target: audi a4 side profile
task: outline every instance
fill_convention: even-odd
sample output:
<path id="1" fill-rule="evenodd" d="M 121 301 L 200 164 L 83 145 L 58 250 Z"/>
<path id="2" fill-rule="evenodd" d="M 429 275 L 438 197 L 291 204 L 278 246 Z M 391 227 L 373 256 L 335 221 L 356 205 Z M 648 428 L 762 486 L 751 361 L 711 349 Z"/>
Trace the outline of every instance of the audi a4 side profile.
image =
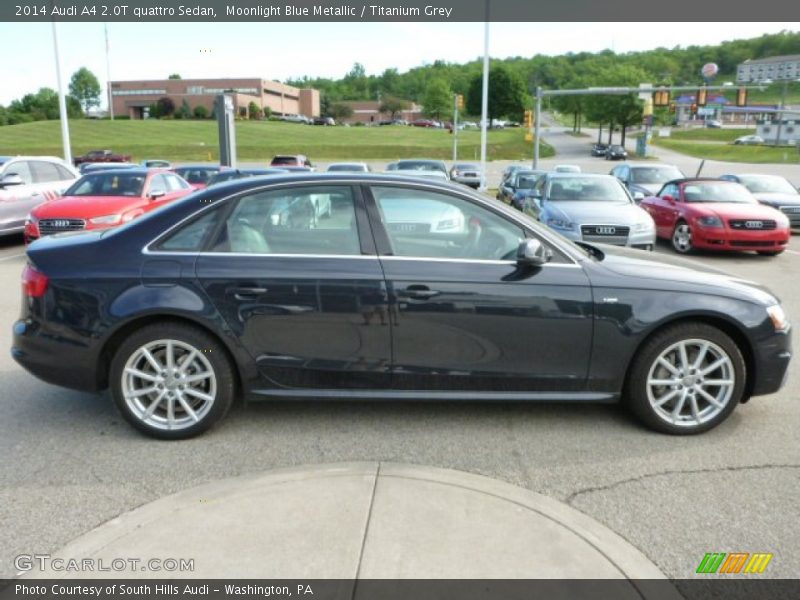
<path id="1" fill-rule="evenodd" d="M 125 419 L 147 435 L 171 440 L 200 434 L 222 418 L 238 395 L 248 399 L 352 399 L 624 402 L 643 423 L 660 433 L 695 434 L 719 425 L 741 403 L 781 388 L 791 356 L 790 325 L 777 298 L 764 288 L 713 271 L 700 272 L 678 257 L 657 260 L 652 254 L 613 246 L 570 241 L 525 215 L 459 185 L 382 174 L 289 174 L 232 181 L 179 199 L 114 229 L 50 235 L 30 244 L 23 279 L 21 318 L 13 325 L 12 356 L 28 371 L 47 382 L 86 391 L 107 389 Z M 310 226 L 307 219 L 280 216 L 304 198 L 326 198 L 332 213 Z"/>

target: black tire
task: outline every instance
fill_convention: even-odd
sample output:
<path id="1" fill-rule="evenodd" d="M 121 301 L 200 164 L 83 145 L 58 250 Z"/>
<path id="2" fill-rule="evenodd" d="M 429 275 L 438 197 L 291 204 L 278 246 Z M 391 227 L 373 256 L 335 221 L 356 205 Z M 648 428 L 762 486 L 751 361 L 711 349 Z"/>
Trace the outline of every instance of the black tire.
<path id="1" fill-rule="evenodd" d="M 233 365 L 224 347 L 210 335 L 198 327 L 177 322 L 160 322 L 142 327 L 122 342 L 112 359 L 109 376 L 111 393 L 117 408 L 125 419 L 138 430 L 154 438 L 173 440 L 191 438 L 206 431 L 226 415 L 236 394 L 236 379 Z M 189 352 L 186 348 L 197 349 L 198 355 L 193 361 L 202 361 L 203 368 L 212 371 L 214 388 L 196 386 L 211 386 L 211 380 L 185 385 L 181 389 L 188 387 L 202 393 L 214 389 L 209 407 L 197 412 L 203 415 L 195 423 L 173 429 L 162 428 L 145 422 L 134 411 L 126 399 L 123 390 L 123 377 L 128 377 L 124 372 L 126 365 L 143 346 L 163 340 L 170 340 L 180 345 L 185 359 Z M 173 403 L 179 413 L 188 419 L 188 414 L 174 399 Z M 193 398 L 181 392 L 181 396 L 191 402 L 197 402 Z M 161 383 L 162 392 L 178 394 L 174 391 L 168 392 Z"/>
<path id="2" fill-rule="evenodd" d="M 670 239 L 671 244 L 674 250 L 680 254 L 688 255 L 694 253 L 694 247 L 691 238 L 691 227 L 684 220 L 679 220 L 676 224 Z M 685 227 L 689 234 L 688 242 L 684 243 L 679 242 L 677 238 L 680 230 Z"/>
<path id="3" fill-rule="evenodd" d="M 779 251 L 757 251 L 758 255 L 769 257 L 773 257 L 779 255 L 783 253 L 783 249 Z"/>
<path id="4" fill-rule="evenodd" d="M 689 435 L 702 433 L 715 427 L 725 420 L 742 400 L 746 384 L 746 365 L 739 347 L 725 332 L 708 324 L 696 322 L 687 322 L 671 326 L 659 332 L 646 341 L 638 351 L 631 364 L 627 385 L 624 394 L 624 402 L 637 418 L 648 427 L 656 431 L 676 435 Z M 649 375 L 659 357 L 674 344 L 689 340 L 698 340 L 710 342 L 723 351 L 730 360 L 734 382 L 727 402 L 721 410 L 702 423 L 678 425 L 667 421 L 651 403 L 647 384 Z M 698 401 L 709 404 L 698 395 Z M 668 409 L 673 407 L 677 402 L 672 405 L 666 405 Z"/>

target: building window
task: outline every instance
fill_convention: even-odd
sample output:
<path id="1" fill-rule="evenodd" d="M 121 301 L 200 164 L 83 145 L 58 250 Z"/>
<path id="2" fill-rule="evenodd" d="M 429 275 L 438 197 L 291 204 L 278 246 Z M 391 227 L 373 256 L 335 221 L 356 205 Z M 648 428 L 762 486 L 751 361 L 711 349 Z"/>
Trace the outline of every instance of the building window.
<path id="1" fill-rule="evenodd" d="M 138 90 L 113 90 L 112 93 L 113 96 L 120 96 L 143 95 L 163 95 L 167 93 L 165 89 L 140 89 Z"/>

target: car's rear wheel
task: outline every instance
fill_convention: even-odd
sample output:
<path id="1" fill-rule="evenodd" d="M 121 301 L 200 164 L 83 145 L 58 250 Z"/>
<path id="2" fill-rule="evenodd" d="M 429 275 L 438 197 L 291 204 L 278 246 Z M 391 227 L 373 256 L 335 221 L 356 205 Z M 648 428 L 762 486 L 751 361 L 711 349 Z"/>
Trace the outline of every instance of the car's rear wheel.
<path id="1" fill-rule="evenodd" d="M 159 323 L 143 327 L 134 333 L 121 344 L 112 361 L 110 373 L 111 389 L 114 400 L 123 417 L 139 430 L 151 436 L 164 439 L 182 439 L 194 436 L 207 430 L 227 413 L 235 393 L 234 370 L 224 348 L 213 338 L 199 328 L 179 323 Z"/>
<path id="2" fill-rule="evenodd" d="M 714 427 L 726 419 L 741 400 L 745 389 L 746 367 L 741 351 L 733 340 L 721 330 L 703 323 L 683 323 L 665 329 L 646 342 L 633 361 L 626 391 L 626 399 L 630 408 L 641 421 L 651 428 L 661 432 L 681 435 L 701 433 Z"/>
<path id="3" fill-rule="evenodd" d="M 672 237 L 672 247 L 678 252 L 682 254 L 688 254 L 692 253 L 694 249 L 692 241 L 692 234 L 690 226 L 684 221 L 679 221 L 676 225 Z"/>

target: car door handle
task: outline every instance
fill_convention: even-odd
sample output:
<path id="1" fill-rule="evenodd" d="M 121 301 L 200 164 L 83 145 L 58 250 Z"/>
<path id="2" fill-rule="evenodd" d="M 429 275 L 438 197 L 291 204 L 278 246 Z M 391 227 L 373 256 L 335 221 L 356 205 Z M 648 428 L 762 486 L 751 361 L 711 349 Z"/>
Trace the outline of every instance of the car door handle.
<path id="1" fill-rule="evenodd" d="M 266 293 L 268 290 L 267 288 L 257 287 L 240 287 L 233 289 L 234 294 L 234 298 L 238 300 L 251 300 L 257 297 L 258 295 Z"/>
<path id="2" fill-rule="evenodd" d="M 426 299 L 434 297 L 440 294 L 440 291 L 430 290 L 426 285 L 410 285 L 400 294 L 413 299 Z"/>

